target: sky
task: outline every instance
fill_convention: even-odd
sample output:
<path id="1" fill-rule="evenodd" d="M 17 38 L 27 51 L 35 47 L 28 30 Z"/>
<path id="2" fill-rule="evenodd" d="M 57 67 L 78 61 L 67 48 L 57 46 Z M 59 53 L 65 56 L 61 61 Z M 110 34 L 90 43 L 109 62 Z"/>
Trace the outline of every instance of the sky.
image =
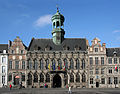
<path id="1" fill-rule="evenodd" d="M 56 5 L 58 5 L 60 13 L 64 15 L 65 19 L 64 26 L 65 34 L 65 38 L 86 38 L 89 42 L 90 46 L 91 45 L 91 41 L 96 37 L 100 39 L 102 45 L 102 43 L 106 43 L 106 48 L 113 47 L 120 47 L 120 0 L 0 0 L 0 44 L 7 44 L 9 39 L 10 40 L 12 41 L 17 37 L 15 36 L 19 36 L 25 45 L 28 46 L 32 38 L 52 38 L 52 33 L 51 35 L 52 30 L 52 26 L 51 17 L 56 13 L 57 9 L 56 10 Z"/>

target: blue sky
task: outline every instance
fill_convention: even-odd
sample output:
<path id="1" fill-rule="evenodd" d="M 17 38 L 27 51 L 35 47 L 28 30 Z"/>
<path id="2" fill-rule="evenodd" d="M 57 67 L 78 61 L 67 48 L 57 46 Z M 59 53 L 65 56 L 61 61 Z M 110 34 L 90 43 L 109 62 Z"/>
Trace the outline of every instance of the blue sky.
<path id="1" fill-rule="evenodd" d="M 89 40 L 89 44 L 91 44 L 91 40 L 97 37 L 101 40 L 101 43 L 106 43 L 107 48 L 108 47 L 120 47 L 120 0 L 0 0 L 0 44 L 7 43 L 8 43 L 8 40 L 12 40 L 12 41 L 18 36 L 21 38 L 24 43 L 28 46 L 32 38 L 32 37 L 37 38 L 52 38 L 51 30 L 52 32 L 51 16 L 56 13 L 56 4 L 58 4 L 60 12 L 60 13 L 64 15 L 65 19 L 64 27 L 65 31 L 65 38 L 86 38 Z"/>

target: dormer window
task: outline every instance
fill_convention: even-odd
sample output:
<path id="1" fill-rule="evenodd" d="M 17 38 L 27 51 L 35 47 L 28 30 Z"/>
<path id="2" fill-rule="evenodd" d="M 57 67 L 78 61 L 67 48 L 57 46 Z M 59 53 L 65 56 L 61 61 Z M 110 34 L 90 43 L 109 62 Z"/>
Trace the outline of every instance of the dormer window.
<path id="1" fill-rule="evenodd" d="M 51 48 L 48 44 L 45 48 L 45 51 L 48 51 L 52 49 L 52 46 Z"/>
<path id="2" fill-rule="evenodd" d="M 81 48 L 81 46 L 80 48 L 77 44 L 75 47 L 75 50 L 80 50 Z"/>
<path id="3" fill-rule="evenodd" d="M 70 49 L 69 46 L 64 45 L 63 48 L 65 50 L 69 50 Z"/>
<path id="4" fill-rule="evenodd" d="M 95 48 L 95 52 L 98 52 L 98 48 Z"/>

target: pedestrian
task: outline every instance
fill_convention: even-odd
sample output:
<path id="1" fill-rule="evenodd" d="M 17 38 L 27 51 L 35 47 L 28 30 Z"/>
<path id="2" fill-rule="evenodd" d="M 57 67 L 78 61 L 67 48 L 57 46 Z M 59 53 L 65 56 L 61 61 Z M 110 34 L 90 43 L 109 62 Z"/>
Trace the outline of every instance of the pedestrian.
<path id="1" fill-rule="evenodd" d="M 69 85 L 69 89 L 68 93 L 71 94 L 72 92 L 71 91 L 71 87 Z"/>
<path id="2" fill-rule="evenodd" d="M 11 83 L 9 86 L 9 87 L 11 91 L 12 86 Z"/>

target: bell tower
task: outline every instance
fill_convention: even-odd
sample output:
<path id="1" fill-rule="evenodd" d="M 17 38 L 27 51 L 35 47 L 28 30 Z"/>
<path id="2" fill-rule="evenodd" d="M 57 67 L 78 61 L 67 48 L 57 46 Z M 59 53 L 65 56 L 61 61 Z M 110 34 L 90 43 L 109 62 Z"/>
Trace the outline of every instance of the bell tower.
<path id="1" fill-rule="evenodd" d="M 64 21 L 65 19 L 63 15 L 59 13 L 59 9 L 57 7 L 57 13 L 52 16 L 52 24 L 53 28 L 52 33 L 53 38 L 52 36 L 53 42 L 57 45 L 59 45 L 63 42 L 64 38 L 65 31 L 64 30 Z"/>

